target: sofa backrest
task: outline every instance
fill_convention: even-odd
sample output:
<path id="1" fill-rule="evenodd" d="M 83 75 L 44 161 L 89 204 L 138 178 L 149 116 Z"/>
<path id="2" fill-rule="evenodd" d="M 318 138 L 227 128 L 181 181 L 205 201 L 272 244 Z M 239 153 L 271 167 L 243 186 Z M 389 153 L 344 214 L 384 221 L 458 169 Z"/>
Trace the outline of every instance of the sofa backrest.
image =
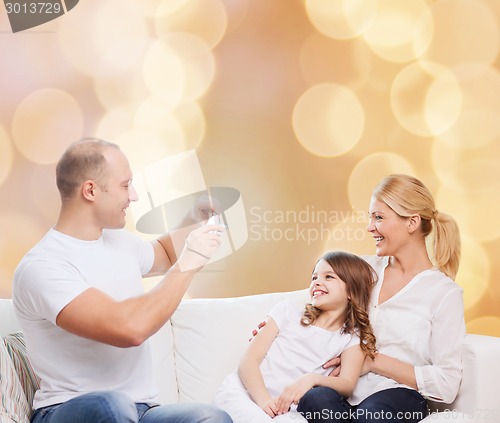
<path id="1" fill-rule="evenodd" d="M 12 300 L 8 299 L 0 299 L 0 336 L 4 336 L 21 330 L 19 323 L 13 309 Z"/>
<path id="2" fill-rule="evenodd" d="M 179 392 L 179 402 L 188 402 L 192 401 L 210 403 L 218 387 L 225 376 L 235 369 L 251 337 L 252 330 L 256 328 L 260 322 L 266 319 L 268 313 L 275 304 L 284 300 L 291 300 L 302 305 L 309 299 L 307 290 L 292 292 L 265 294 L 234 298 L 218 299 L 196 299 L 183 301 L 171 319 L 174 341 L 175 367 Z"/>

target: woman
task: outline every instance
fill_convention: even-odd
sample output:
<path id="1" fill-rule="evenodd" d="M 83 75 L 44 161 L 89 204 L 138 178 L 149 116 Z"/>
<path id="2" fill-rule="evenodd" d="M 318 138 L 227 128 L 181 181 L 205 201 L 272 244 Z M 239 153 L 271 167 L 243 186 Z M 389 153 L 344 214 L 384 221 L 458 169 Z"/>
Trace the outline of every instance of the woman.
<path id="1" fill-rule="evenodd" d="M 390 175 L 380 182 L 373 192 L 369 211 L 370 221 L 367 229 L 375 239 L 376 257 L 365 257 L 378 274 L 378 281 L 371 296 L 370 319 L 377 341 L 378 352 L 373 360 L 366 357 L 360 379 L 352 395 L 346 400 L 334 390 L 326 387 L 316 387 L 304 394 L 297 409 L 310 422 L 398 422 L 413 423 L 422 420 L 427 414 L 426 399 L 450 404 L 457 394 L 461 379 L 461 344 L 464 340 L 465 330 L 462 290 L 453 280 L 458 270 L 460 247 L 458 227 L 452 218 L 436 210 L 429 190 L 418 179 L 405 175 Z M 426 238 L 434 228 L 433 256 L 435 264 L 431 262 L 426 246 Z"/>

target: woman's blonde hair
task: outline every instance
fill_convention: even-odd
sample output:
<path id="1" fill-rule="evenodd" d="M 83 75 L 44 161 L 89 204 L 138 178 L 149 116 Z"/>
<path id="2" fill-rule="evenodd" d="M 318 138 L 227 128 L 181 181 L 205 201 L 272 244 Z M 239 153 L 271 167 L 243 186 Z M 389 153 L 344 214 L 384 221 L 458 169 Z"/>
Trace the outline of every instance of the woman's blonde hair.
<path id="1" fill-rule="evenodd" d="M 325 260 L 341 280 L 345 282 L 349 298 L 350 297 L 343 329 L 347 333 L 354 333 L 356 330 L 361 340 L 360 346 L 365 353 L 372 358 L 376 352 L 376 340 L 368 316 L 368 309 L 372 289 L 376 282 L 377 278 L 376 274 L 372 267 L 364 260 L 360 257 L 349 253 L 337 251 L 327 253 L 317 261 Z M 321 310 L 315 307 L 311 304 L 307 304 L 301 321 L 302 326 L 310 326 L 317 318 L 321 314 Z"/>
<path id="2" fill-rule="evenodd" d="M 452 217 L 436 210 L 432 195 L 422 182 L 412 176 L 400 174 L 394 174 L 386 177 L 377 185 L 373 192 L 373 196 L 386 204 L 401 217 L 407 217 L 417 214 L 421 217 L 421 230 L 425 238 L 433 229 L 433 221 L 435 226 L 433 253 L 436 266 L 444 273 L 454 279 L 459 268 L 460 252 L 460 236 L 458 226 Z"/>

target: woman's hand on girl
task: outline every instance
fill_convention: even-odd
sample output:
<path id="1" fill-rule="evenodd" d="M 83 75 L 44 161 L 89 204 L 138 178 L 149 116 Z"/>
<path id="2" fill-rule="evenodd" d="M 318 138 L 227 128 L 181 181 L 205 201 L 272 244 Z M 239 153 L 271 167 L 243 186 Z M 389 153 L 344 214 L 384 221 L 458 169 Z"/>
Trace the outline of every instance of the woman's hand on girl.
<path id="1" fill-rule="evenodd" d="M 321 366 L 325 369 L 332 368 L 331 373 L 330 371 L 329 376 L 335 377 L 339 376 L 341 368 L 341 360 L 340 356 L 331 359 Z"/>

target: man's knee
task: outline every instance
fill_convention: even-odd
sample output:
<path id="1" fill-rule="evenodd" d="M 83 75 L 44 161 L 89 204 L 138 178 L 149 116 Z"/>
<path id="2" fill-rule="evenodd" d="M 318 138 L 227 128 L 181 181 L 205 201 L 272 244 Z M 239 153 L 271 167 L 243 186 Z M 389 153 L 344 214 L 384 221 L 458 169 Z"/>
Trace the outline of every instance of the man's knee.
<path id="1" fill-rule="evenodd" d="M 114 391 L 100 391 L 83 395 L 79 398 L 80 402 L 87 402 L 88 406 L 84 413 L 89 416 L 90 421 L 97 423 L 137 423 L 138 419 L 137 410 L 134 402 L 127 395 Z"/>
<path id="2" fill-rule="evenodd" d="M 199 421 L 210 423 L 232 423 L 232 420 L 228 413 L 221 409 L 214 406 L 207 405 L 198 410 L 199 416 Z"/>

